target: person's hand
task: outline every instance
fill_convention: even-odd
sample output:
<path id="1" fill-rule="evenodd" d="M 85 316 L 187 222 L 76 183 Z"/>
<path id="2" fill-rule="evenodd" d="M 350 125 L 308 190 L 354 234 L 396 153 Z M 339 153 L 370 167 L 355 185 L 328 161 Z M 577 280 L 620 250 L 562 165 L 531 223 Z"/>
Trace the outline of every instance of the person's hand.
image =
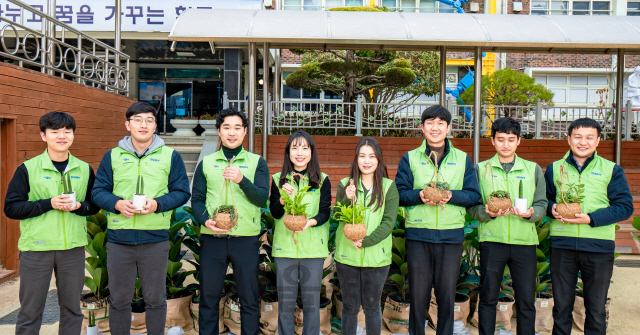
<path id="1" fill-rule="evenodd" d="M 143 215 L 153 213 L 157 210 L 158 205 L 156 200 L 154 199 L 147 198 L 146 200 L 146 204 L 142 206 L 143 210 L 139 210 L 136 212 Z"/>
<path id="2" fill-rule="evenodd" d="M 62 210 L 62 207 L 66 207 L 70 206 L 72 202 L 69 196 L 70 195 L 61 195 L 51 198 L 51 204 L 54 209 L 58 209 Z"/>
<path id="3" fill-rule="evenodd" d="M 293 196 L 295 190 L 293 186 L 287 183 L 286 183 L 282 186 L 282 190 L 286 192 L 289 196 Z"/>
<path id="4" fill-rule="evenodd" d="M 115 209 L 128 218 L 132 218 L 137 211 L 136 206 L 133 205 L 131 200 L 118 200 L 115 205 Z"/>
<path id="5" fill-rule="evenodd" d="M 210 219 L 209 219 L 205 222 L 205 226 L 211 230 L 215 233 L 224 233 L 229 231 L 232 229 L 226 229 L 228 230 L 221 229 L 216 226 L 216 222 L 214 220 Z"/>
<path id="6" fill-rule="evenodd" d="M 452 197 L 452 193 L 451 191 L 447 191 L 448 195 L 438 203 L 439 205 L 443 205 L 448 203 Z"/>
<path id="7" fill-rule="evenodd" d="M 353 200 L 354 197 L 356 193 L 356 189 L 355 185 L 349 185 L 345 190 L 345 194 L 348 200 Z"/>
<path id="8" fill-rule="evenodd" d="M 423 203 L 430 205 L 443 205 L 449 202 L 452 196 L 452 195 L 451 191 L 446 191 L 448 192 L 447 197 L 446 197 L 439 202 L 437 203 L 435 203 L 428 199 L 424 197 L 424 192 L 422 189 L 420 192 L 420 198 Z"/>
<path id="9" fill-rule="evenodd" d="M 426 198 L 425 199 L 424 190 L 421 190 L 419 193 L 420 199 L 423 203 L 433 205 L 435 205 L 436 204 L 432 202 Z"/>
<path id="10" fill-rule="evenodd" d="M 493 212 L 489 209 L 488 205 L 485 205 L 485 210 L 488 215 L 493 218 L 503 216 L 509 215 L 512 211 L 512 208 L 507 209 L 509 210 L 504 211 L 503 212 L 501 208 L 498 212 Z"/>
<path id="11" fill-rule="evenodd" d="M 224 170 L 223 174 L 223 178 L 227 180 L 233 181 L 234 183 L 239 184 L 242 180 L 244 176 L 243 175 L 239 168 L 235 167 L 228 167 Z"/>
<path id="12" fill-rule="evenodd" d="M 72 207 L 73 206 L 63 206 L 59 209 L 61 210 L 66 211 L 74 211 L 80 208 L 81 207 L 81 203 L 77 201 L 76 200 L 76 204 Z"/>
<path id="13" fill-rule="evenodd" d="M 354 241 L 352 241 L 352 244 L 357 248 L 362 248 L 362 241 L 363 241 L 361 238 L 360 240 Z"/>
<path id="14" fill-rule="evenodd" d="M 306 224 L 303 228 L 302 230 L 296 231 L 294 232 L 296 233 L 300 233 L 304 231 L 309 228 L 309 227 L 314 226 L 318 223 L 317 222 L 315 219 L 309 219 Z"/>
<path id="15" fill-rule="evenodd" d="M 561 222 L 572 224 L 587 224 L 591 223 L 591 219 L 588 214 L 575 214 L 576 219 L 572 219 L 562 218 Z"/>
<path id="16" fill-rule="evenodd" d="M 557 206 L 557 204 L 554 204 L 552 207 L 552 214 L 554 217 L 556 219 L 564 223 L 563 218 L 556 210 Z"/>
<path id="17" fill-rule="evenodd" d="M 512 207 L 511 210 L 512 214 L 513 214 L 522 218 L 528 219 L 529 218 L 530 218 L 534 211 L 532 207 L 527 210 L 526 212 L 522 212 L 518 209 L 514 207 Z"/>

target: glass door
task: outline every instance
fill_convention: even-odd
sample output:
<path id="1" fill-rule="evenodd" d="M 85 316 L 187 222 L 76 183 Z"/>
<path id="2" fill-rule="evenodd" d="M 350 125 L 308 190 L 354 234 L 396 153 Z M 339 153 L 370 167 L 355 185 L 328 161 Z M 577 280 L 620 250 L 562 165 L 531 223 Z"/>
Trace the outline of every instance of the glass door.
<path id="1" fill-rule="evenodd" d="M 165 120 L 165 115 L 161 116 L 162 130 L 167 133 L 173 133 L 176 129 L 170 124 L 170 120 L 183 117 L 192 116 L 193 88 L 193 84 L 191 80 L 186 81 L 172 81 L 166 83 L 166 125 L 164 124 Z"/>

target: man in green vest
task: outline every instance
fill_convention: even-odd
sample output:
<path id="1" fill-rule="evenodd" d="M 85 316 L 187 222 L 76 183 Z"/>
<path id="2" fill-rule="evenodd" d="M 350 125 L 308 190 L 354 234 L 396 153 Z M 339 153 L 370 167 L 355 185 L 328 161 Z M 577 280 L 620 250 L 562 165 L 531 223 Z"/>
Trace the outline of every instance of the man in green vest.
<path id="1" fill-rule="evenodd" d="M 266 161 L 260 156 L 244 150 L 242 144 L 249 126 L 248 119 L 244 113 L 232 107 L 221 111 L 217 116 L 216 123 L 222 145 L 221 149 L 205 157 L 197 166 L 193 181 L 192 194 L 193 213 L 201 224 L 200 275 L 200 287 L 199 328 L 200 334 L 219 334 L 219 305 L 229 262 L 231 261 L 240 305 L 242 335 L 256 335 L 260 334 L 259 323 L 260 306 L 258 290 L 259 242 L 258 236 L 261 229 L 261 215 L 260 208 L 266 205 L 269 193 L 269 170 Z M 230 230 L 221 229 L 214 220 L 215 209 L 223 205 L 233 205 L 237 211 L 237 225 Z"/>
<path id="2" fill-rule="evenodd" d="M 409 152 L 402 157 L 395 180 L 400 198 L 400 206 L 405 206 L 407 215 L 405 232 L 410 294 L 410 307 L 409 334 L 414 335 L 423 335 L 425 331 L 426 310 L 430 303 L 432 286 L 435 288 L 438 311 L 437 335 L 453 334 L 455 293 L 464 241 L 464 227 L 466 208 L 477 204 L 481 196 L 472 162 L 466 153 L 455 148 L 446 137 L 451 128 L 452 116 L 447 109 L 439 105 L 434 105 L 424 110 L 421 117 L 421 129 L 426 138 L 420 147 Z M 449 186 L 448 195 L 437 204 L 427 199 L 423 191 L 426 185 L 437 180 L 447 182 Z M 435 173 L 437 163 L 440 173 Z"/>
<path id="3" fill-rule="evenodd" d="M 466 211 L 478 222 L 478 234 L 480 243 L 481 265 L 480 300 L 478 309 L 479 315 L 479 334 L 484 335 L 495 334 L 496 311 L 505 265 L 509 266 L 517 299 L 517 334 L 528 335 L 535 335 L 535 302 L 537 261 L 536 248 L 538 241 L 535 222 L 545 218 L 547 206 L 545 179 L 541 169 L 536 163 L 517 157 L 516 151 L 520 143 L 521 125 L 509 116 L 494 121 L 492 125 L 491 141 L 496 150 L 496 155 L 489 160 L 480 163 L 475 167 L 482 195 L 480 203 Z M 522 193 L 522 197 L 526 203 L 526 210 L 520 210 L 514 206 L 505 211 L 492 209 L 489 205 L 489 195 L 495 191 L 508 191 L 512 202 Z"/>
<path id="4" fill-rule="evenodd" d="M 579 272 L 582 281 L 584 302 L 586 310 L 584 335 L 598 335 L 606 333 L 606 313 L 605 306 L 613 270 L 615 243 L 615 223 L 628 219 L 634 212 L 633 201 L 623 169 L 618 165 L 599 156 L 596 151 L 600 140 L 601 128 L 599 122 L 589 118 L 581 118 L 572 122 L 568 128 L 568 142 L 570 149 L 563 158 L 548 166 L 545 173 L 548 204 L 548 215 L 553 218 L 551 222 L 551 254 L 550 258 L 551 278 L 553 283 L 554 303 L 553 314 L 554 320 L 553 335 L 571 335 L 573 309 Z M 558 213 L 558 206 L 568 204 L 580 199 L 580 211 L 572 210 L 564 216 L 574 214 L 575 218 L 564 217 Z"/>
<path id="5" fill-rule="evenodd" d="M 98 207 L 92 204 L 90 191 L 94 182 L 94 171 L 88 164 L 71 155 L 69 149 L 73 142 L 76 125 L 74 118 L 66 113 L 53 111 L 43 115 L 39 120 L 40 136 L 47 145 L 45 152 L 25 162 L 18 167 L 9 184 L 5 200 L 4 213 L 9 219 L 20 220 L 20 230 L 21 234 L 18 244 L 20 263 L 20 279 L 19 298 L 21 307 L 16 322 L 16 334 L 37 334 L 40 330 L 52 273 L 55 272 L 60 314 L 59 334 L 80 334 L 83 317 L 80 308 L 80 299 L 84 284 L 84 268 L 85 256 L 84 247 L 87 243 L 86 230 L 86 216 L 93 215 L 100 211 Z M 71 195 L 63 194 L 63 177 L 71 181 Z M 75 205 L 72 192 L 75 192 Z"/>
<path id="6" fill-rule="evenodd" d="M 131 303 L 138 274 L 143 290 L 146 314 L 146 325 L 148 334 L 163 334 L 166 318 L 166 271 L 168 262 L 169 240 L 169 230 L 172 211 L 186 203 L 190 197 L 188 179 L 183 161 L 178 152 L 164 145 L 164 141 L 155 134 L 157 115 L 155 108 L 145 102 L 136 102 L 127 109 L 125 126 L 131 134 L 120 140 L 117 147 L 105 153 L 99 167 L 93 192 L 93 201 L 107 212 L 108 223 L 107 242 L 109 284 L 110 294 L 109 324 L 111 335 L 129 334 L 131 325 Z M 139 193 L 147 199 L 141 210 L 132 203 L 133 195 Z M 139 182 L 144 191 L 136 190 Z"/>

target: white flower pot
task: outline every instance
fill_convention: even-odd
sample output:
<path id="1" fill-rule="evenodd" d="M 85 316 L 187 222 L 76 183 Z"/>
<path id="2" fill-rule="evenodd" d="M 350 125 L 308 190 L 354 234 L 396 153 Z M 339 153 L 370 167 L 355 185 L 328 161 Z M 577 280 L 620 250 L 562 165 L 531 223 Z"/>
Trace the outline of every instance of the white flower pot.
<path id="1" fill-rule="evenodd" d="M 193 137 L 197 136 L 193 130 L 198 124 L 198 120 L 196 119 L 183 120 L 179 119 L 173 119 L 169 121 L 176 130 L 173 134 L 173 136 L 188 137 Z"/>
<path id="2" fill-rule="evenodd" d="M 516 198 L 515 201 L 515 206 L 513 206 L 519 210 L 519 211 L 523 213 L 528 211 L 528 206 L 527 204 L 528 202 L 526 198 Z"/>
<path id="3" fill-rule="evenodd" d="M 132 204 L 137 207 L 135 208 L 138 210 L 143 210 L 142 206 L 146 205 L 146 194 L 140 195 L 133 194 Z"/>
<path id="4" fill-rule="evenodd" d="M 87 335 L 97 335 L 98 333 L 98 327 L 96 326 L 92 326 L 94 327 L 87 327 Z"/>
<path id="5" fill-rule="evenodd" d="M 214 135 L 218 135 L 218 132 L 216 126 L 216 120 L 200 120 L 199 123 L 204 130 L 205 128 L 205 132 L 204 132 L 199 136 Z"/>
<path id="6" fill-rule="evenodd" d="M 76 206 L 76 195 L 75 191 L 70 194 L 66 194 L 62 193 L 62 195 L 65 195 L 69 197 L 69 199 L 73 201 L 69 206 L 72 208 Z"/>

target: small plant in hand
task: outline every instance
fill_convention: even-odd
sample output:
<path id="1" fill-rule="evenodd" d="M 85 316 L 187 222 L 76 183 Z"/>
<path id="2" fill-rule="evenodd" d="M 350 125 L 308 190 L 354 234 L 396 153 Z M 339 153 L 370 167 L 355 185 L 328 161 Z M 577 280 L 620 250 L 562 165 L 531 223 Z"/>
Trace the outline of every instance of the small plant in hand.
<path id="1" fill-rule="evenodd" d="M 89 311 L 88 320 L 88 327 L 94 327 L 96 326 L 95 319 L 95 311 Z"/>
<path id="2" fill-rule="evenodd" d="M 423 192 L 425 198 L 432 202 L 437 204 L 444 199 L 448 197 L 450 190 L 450 186 L 444 179 L 442 175 L 439 170 L 438 161 L 438 155 L 435 151 L 431 151 L 429 158 L 429 164 L 434 162 L 434 172 L 429 183 L 425 187 Z M 434 160 L 430 159 L 433 155 Z M 443 210 L 445 206 L 441 206 Z"/>
<path id="3" fill-rule="evenodd" d="M 74 191 L 73 191 L 71 182 L 70 175 L 68 172 L 67 174 L 62 176 L 63 195 L 67 195 L 72 202 L 69 206 L 72 208 L 75 207 L 76 203 L 76 196 Z"/>
<path id="4" fill-rule="evenodd" d="M 357 197 L 355 195 L 351 205 L 344 205 L 339 202 L 334 210 L 333 217 L 340 222 L 344 222 L 343 230 L 343 234 L 350 240 L 354 242 L 363 239 L 367 233 L 365 222 L 365 211 L 368 207 L 365 206 L 357 201 Z M 350 186 L 354 185 L 353 180 L 350 180 Z"/>
<path id="5" fill-rule="evenodd" d="M 283 222 L 286 228 L 293 232 L 292 237 L 297 246 L 297 241 L 294 235 L 296 231 L 300 231 L 303 230 L 307 222 L 307 217 L 306 210 L 307 204 L 303 204 L 302 201 L 308 193 L 310 186 L 306 186 L 295 193 L 292 199 L 284 190 L 280 189 L 280 194 L 284 204 L 285 215 L 283 218 Z M 292 178 L 299 175 L 300 181 L 307 178 L 295 172 L 292 174 Z"/>
<path id="6" fill-rule="evenodd" d="M 556 210 L 563 218 L 572 219 L 576 218 L 575 214 L 582 214 L 581 204 L 584 198 L 584 184 L 570 183 L 567 171 L 565 165 L 561 165 L 560 170 L 560 190 L 558 193 L 559 200 L 556 206 Z"/>
<path id="7" fill-rule="evenodd" d="M 218 207 L 214 210 L 211 213 L 213 217 L 212 220 L 215 221 L 217 227 L 221 229 L 226 230 L 232 229 L 236 227 L 238 217 L 237 213 L 237 209 L 233 203 L 233 194 L 231 194 L 232 202 L 231 206 L 228 203 L 229 197 L 229 193 L 232 193 L 231 189 L 230 180 L 224 179 L 225 187 L 224 198 L 225 200 L 224 205 L 221 204 L 222 200 L 222 194 L 221 196 L 220 203 Z M 235 155 L 228 163 L 227 167 L 230 167 L 235 159 Z"/>
<path id="8" fill-rule="evenodd" d="M 487 204 L 490 211 L 496 213 L 500 211 L 505 212 L 512 207 L 512 201 L 509 192 L 504 190 L 504 186 L 497 180 L 493 173 L 492 168 L 491 162 L 487 161 L 485 164 L 485 168 L 484 177 L 486 179 L 488 174 L 491 179 L 491 186 L 493 191 L 488 195 L 488 200 Z M 496 190 L 495 185 L 496 181 L 503 190 Z"/>
<path id="9" fill-rule="evenodd" d="M 144 179 L 142 175 L 139 175 L 137 181 L 135 194 L 133 195 L 132 204 L 137 207 L 135 208 L 138 210 L 143 210 L 142 206 L 146 205 L 146 195 L 144 192 Z"/>

